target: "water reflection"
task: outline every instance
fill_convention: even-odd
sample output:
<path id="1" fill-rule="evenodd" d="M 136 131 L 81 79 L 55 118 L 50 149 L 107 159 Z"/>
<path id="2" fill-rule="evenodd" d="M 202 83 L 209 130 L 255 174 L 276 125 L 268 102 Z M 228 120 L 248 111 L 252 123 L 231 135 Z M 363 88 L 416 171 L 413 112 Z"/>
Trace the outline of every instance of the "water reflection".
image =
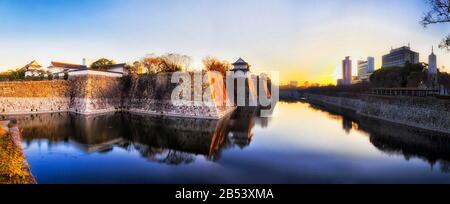
<path id="1" fill-rule="evenodd" d="M 444 174 L 449 171 L 450 151 L 450 140 L 448 136 L 361 117 L 353 113 L 338 109 L 325 108 L 304 103 L 280 103 L 278 115 L 272 118 L 260 118 L 257 110 L 239 110 L 229 117 L 219 121 L 156 117 L 123 113 L 92 116 L 84 116 L 69 114 L 49 114 L 17 117 L 17 121 L 23 137 L 23 146 L 32 171 L 39 183 L 394 183 L 450 183 L 450 174 Z"/>
<path id="2" fill-rule="evenodd" d="M 232 115 L 219 121 L 215 120 L 192 119 L 186 118 L 154 117 L 151 116 L 121 113 L 91 116 L 83 116 L 70 113 L 45 114 L 14 117 L 21 129 L 24 143 L 26 148 L 34 143 L 45 143 L 50 148 L 61 143 L 69 143 L 86 153 L 104 153 L 112 151 L 114 147 L 119 147 L 129 151 L 138 151 L 142 157 L 154 162 L 174 165 L 192 163 L 195 159 L 195 155 L 203 155 L 209 160 L 218 160 L 223 149 L 235 147 L 244 148 L 250 144 L 253 136 L 253 129 L 256 122 L 267 126 L 269 121 L 263 118 L 256 119 L 258 110 L 238 110 Z"/>
<path id="3" fill-rule="evenodd" d="M 368 132 L 370 143 L 383 152 L 390 155 L 402 155 L 406 161 L 417 158 L 427 162 L 432 169 L 438 163 L 442 172 L 450 172 L 450 135 L 443 133 L 420 129 L 383 121 L 358 115 L 350 111 L 333 107 L 327 107 L 316 105 L 309 105 L 312 109 L 328 113 L 328 118 L 336 120 L 342 120 L 342 129 L 348 134 L 351 130 Z"/>

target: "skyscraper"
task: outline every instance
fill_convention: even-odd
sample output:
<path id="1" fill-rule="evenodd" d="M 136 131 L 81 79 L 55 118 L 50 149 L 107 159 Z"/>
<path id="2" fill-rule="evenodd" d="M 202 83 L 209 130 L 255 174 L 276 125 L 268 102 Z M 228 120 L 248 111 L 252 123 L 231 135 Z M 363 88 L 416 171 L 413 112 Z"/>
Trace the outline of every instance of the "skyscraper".
<path id="1" fill-rule="evenodd" d="M 437 74 L 437 58 L 435 54 L 434 55 L 434 50 L 432 47 L 432 52 L 429 56 L 428 71 L 429 74 Z"/>
<path id="2" fill-rule="evenodd" d="M 368 81 L 370 77 L 370 76 L 374 71 L 375 70 L 374 65 L 374 57 L 368 57 L 366 61 L 358 61 L 358 76 L 359 80 L 364 81 Z"/>
<path id="3" fill-rule="evenodd" d="M 342 72 L 343 76 L 342 81 L 342 85 L 351 85 L 352 81 L 352 62 L 349 56 L 348 56 L 343 60 L 342 65 Z"/>
<path id="4" fill-rule="evenodd" d="M 437 58 L 434 52 L 433 48 L 432 47 L 432 52 L 429 56 L 428 61 L 428 87 L 431 88 L 438 88 L 438 78 L 437 73 L 438 75 L 437 64 Z"/>
<path id="5" fill-rule="evenodd" d="M 391 67 L 402 67 L 408 62 L 412 64 L 416 64 L 419 63 L 419 53 L 412 51 L 408 45 L 408 47 L 404 46 L 399 48 L 393 49 L 391 49 L 390 53 L 382 57 L 382 68 Z"/>

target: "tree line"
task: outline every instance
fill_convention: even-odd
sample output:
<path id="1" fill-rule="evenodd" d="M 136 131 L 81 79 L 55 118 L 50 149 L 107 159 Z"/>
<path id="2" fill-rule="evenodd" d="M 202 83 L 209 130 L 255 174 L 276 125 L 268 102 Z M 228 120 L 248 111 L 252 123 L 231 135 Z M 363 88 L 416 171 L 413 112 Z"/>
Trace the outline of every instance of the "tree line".
<path id="1" fill-rule="evenodd" d="M 176 53 L 169 53 L 161 55 L 150 54 L 131 64 L 125 65 L 126 71 L 133 75 L 142 74 L 152 74 L 182 71 L 187 71 L 191 66 L 192 59 L 190 56 Z M 34 77 L 25 77 L 26 68 L 18 68 L 20 69 L 5 71 L 7 72 L 0 73 L 0 81 L 9 81 L 32 80 L 44 80 L 63 79 L 67 79 L 69 74 L 65 73 L 61 79 L 58 75 L 54 76 L 50 73 L 43 71 Z M 225 60 L 221 60 L 215 57 L 208 56 L 202 59 L 203 65 L 202 70 L 219 72 L 224 75 L 228 71 L 231 69 L 231 64 Z M 96 70 L 101 70 L 117 63 L 113 60 L 105 58 L 101 58 L 91 64 L 89 68 Z"/>

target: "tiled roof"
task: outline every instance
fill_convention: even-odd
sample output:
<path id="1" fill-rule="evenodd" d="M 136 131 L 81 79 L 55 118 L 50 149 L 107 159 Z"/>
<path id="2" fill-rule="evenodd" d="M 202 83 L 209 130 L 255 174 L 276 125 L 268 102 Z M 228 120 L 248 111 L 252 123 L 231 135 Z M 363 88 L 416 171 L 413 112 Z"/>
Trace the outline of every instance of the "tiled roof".
<path id="1" fill-rule="evenodd" d="M 122 63 L 118 64 L 108 65 L 101 68 L 107 69 L 119 67 L 123 67 L 127 64 L 125 63 Z"/>
<path id="2" fill-rule="evenodd" d="M 124 67 L 126 66 L 126 63 L 123 63 L 119 64 L 115 64 L 111 65 L 103 66 L 95 70 L 100 71 L 104 71 L 109 72 L 110 69 Z"/>
<path id="3" fill-rule="evenodd" d="M 74 69 L 85 69 L 88 68 L 84 65 L 74 64 L 68 63 L 58 62 L 52 61 L 51 63 L 53 67 L 71 68 Z"/>
<path id="4" fill-rule="evenodd" d="M 243 60 L 244 59 L 240 58 L 234 63 L 232 64 L 235 65 L 248 65 L 248 63 Z"/>
<path id="5" fill-rule="evenodd" d="M 28 69 L 30 68 L 35 69 L 42 68 L 42 66 L 38 64 L 34 59 L 33 61 L 26 65 L 25 68 Z"/>

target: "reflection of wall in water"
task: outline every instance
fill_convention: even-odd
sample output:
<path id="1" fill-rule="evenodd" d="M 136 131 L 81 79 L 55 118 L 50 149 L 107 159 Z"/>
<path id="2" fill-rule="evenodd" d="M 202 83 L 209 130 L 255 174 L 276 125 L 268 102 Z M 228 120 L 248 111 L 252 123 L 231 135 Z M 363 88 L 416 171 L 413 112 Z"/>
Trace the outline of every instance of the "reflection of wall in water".
<path id="1" fill-rule="evenodd" d="M 223 120 L 206 120 L 182 118 L 163 118 L 142 116 L 138 115 L 124 114 L 123 116 L 128 123 L 128 131 L 127 139 L 136 143 L 143 144 L 148 147 L 157 147 L 167 149 L 176 150 L 189 153 L 211 156 L 214 152 L 211 152 L 211 143 L 218 143 L 214 140 L 222 140 L 225 136 L 226 129 L 224 127 L 226 126 L 227 118 Z"/>
<path id="2" fill-rule="evenodd" d="M 442 133 L 435 132 L 407 127 L 395 124 L 367 118 L 361 118 L 359 121 L 360 125 L 360 129 L 365 131 L 370 132 L 370 142 L 376 147 L 386 153 L 393 154 L 403 155 L 406 161 L 415 157 L 423 160 L 427 162 L 432 166 L 433 166 L 437 163 L 441 164 L 441 170 L 448 172 L 448 168 L 444 167 L 450 162 L 450 136 Z"/>
<path id="3" fill-rule="evenodd" d="M 115 131 L 120 128 L 117 124 L 121 122 L 117 118 L 104 115 L 100 116 L 84 116 L 68 113 L 55 113 L 51 114 L 45 114 L 35 115 L 19 116 L 15 117 L 19 126 L 22 131 L 23 139 L 28 144 L 32 141 L 38 139 L 44 139 L 48 140 L 50 144 L 59 142 L 72 140 L 80 144 L 88 152 L 93 151 L 89 148 L 93 148 L 97 145 L 119 139 L 121 136 L 121 131 Z"/>
<path id="4" fill-rule="evenodd" d="M 16 117 L 17 122 L 22 130 L 24 140 L 30 142 L 35 139 L 45 139 L 51 142 L 58 142 L 72 140 L 78 143 L 88 151 L 93 147 L 103 144 L 108 144 L 121 138 L 124 142 L 135 143 L 139 143 L 156 147 L 172 148 L 200 154 L 209 154 L 209 149 L 210 139 L 214 136 L 216 129 L 225 121 L 170 118 L 150 117 L 137 115 L 125 114 L 111 114 L 91 116 L 84 116 L 67 113 L 61 113 L 59 114 L 47 114 Z"/>
<path id="5" fill-rule="evenodd" d="M 324 107 L 311 105 L 311 108 L 323 111 L 326 110 L 331 118 L 341 117 L 343 121 L 343 128 L 346 130 L 357 129 L 369 133 L 370 142 L 377 148 L 385 153 L 403 155 L 406 160 L 416 157 L 429 163 L 432 168 L 437 163 L 439 163 L 441 171 L 446 172 L 450 172 L 450 135 L 443 133 L 430 131 L 401 125 L 370 118 L 364 117 L 347 110 L 331 106 Z"/>
<path id="6" fill-rule="evenodd" d="M 24 143 L 29 145 L 32 141 L 46 140 L 50 145 L 62 142 L 71 142 L 77 145 L 81 150 L 89 153 L 94 152 L 102 152 L 111 150 L 114 146 L 128 149 L 132 148 L 139 151 L 142 155 L 150 160 L 164 163 L 177 164 L 193 161 L 195 155 L 204 155 L 213 160 L 218 159 L 223 148 L 230 148 L 236 145 L 243 147 L 247 146 L 251 139 L 256 116 L 255 112 L 241 112 L 232 118 L 228 117 L 221 120 L 210 120 L 183 118 L 161 117 L 151 117 L 143 115 L 139 115 L 122 113 L 86 116 L 69 113 L 59 113 L 21 116 L 13 116 L 21 129 Z"/>

